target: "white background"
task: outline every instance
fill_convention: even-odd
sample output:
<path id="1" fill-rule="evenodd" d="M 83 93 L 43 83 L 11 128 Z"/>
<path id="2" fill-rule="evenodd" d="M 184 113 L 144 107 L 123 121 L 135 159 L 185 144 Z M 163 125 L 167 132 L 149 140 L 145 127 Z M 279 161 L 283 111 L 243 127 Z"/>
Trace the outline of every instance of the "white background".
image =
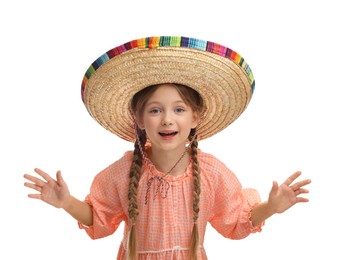
<path id="1" fill-rule="evenodd" d="M 133 39 L 156 35 L 180 35 L 213 41 L 229 47 L 242 55 L 252 68 L 256 81 L 256 90 L 247 110 L 235 123 L 218 135 L 199 143 L 200 148 L 217 156 L 236 173 L 244 187 L 254 187 L 266 199 L 273 180 L 281 182 L 296 170 L 301 170 L 304 178 L 312 178 L 308 204 L 299 204 L 283 214 L 268 219 L 262 232 L 238 241 L 226 240 L 208 225 L 205 244 L 209 259 L 320 259 L 339 259 L 338 246 L 338 195 L 337 191 L 339 130 L 338 123 L 338 45 L 338 9 L 333 1 L 196 1 L 136 1 L 88 1 L 36 1 L 3 1 L 0 8 L 1 37 L 0 44 L 0 87 L 1 215 L 1 241 L 0 259 L 115 259 L 122 232 L 122 226 L 110 237 L 92 241 L 65 212 L 38 201 L 27 198 L 29 190 L 23 186 L 23 173 L 33 173 L 34 167 L 39 167 L 53 175 L 61 169 L 73 195 L 81 199 L 85 197 L 95 174 L 121 156 L 125 150 L 132 149 L 132 145 L 119 139 L 102 128 L 89 116 L 80 98 L 80 85 L 85 71 L 94 60 L 109 49 Z"/>

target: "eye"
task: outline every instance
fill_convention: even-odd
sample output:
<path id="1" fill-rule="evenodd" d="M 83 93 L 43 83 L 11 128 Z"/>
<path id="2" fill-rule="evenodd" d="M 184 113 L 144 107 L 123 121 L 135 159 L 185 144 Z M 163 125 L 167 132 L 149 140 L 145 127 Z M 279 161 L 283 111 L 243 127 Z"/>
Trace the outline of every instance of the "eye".
<path id="1" fill-rule="evenodd" d="M 176 114 L 177 113 L 181 113 L 186 111 L 185 110 L 183 107 L 179 107 L 175 109 Z"/>
<path id="2" fill-rule="evenodd" d="M 151 108 L 149 111 L 149 113 L 154 114 L 159 113 L 162 111 L 158 108 Z"/>

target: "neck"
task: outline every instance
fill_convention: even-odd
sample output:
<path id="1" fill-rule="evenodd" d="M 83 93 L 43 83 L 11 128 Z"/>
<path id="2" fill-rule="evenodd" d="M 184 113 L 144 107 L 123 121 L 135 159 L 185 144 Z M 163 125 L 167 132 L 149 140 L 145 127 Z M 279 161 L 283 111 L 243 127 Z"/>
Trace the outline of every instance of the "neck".
<path id="1" fill-rule="evenodd" d="M 151 148 L 148 152 L 148 156 L 157 169 L 159 171 L 165 174 L 165 175 L 169 174 L 170 175 L 177 176 L 183 173 L 185 170 L 189 162 L 189 157 L 188 152 L 186 147 L 182 147 L 181 149 L 177 149 L 172 151 L 156 150 L 158 149 Z"/>

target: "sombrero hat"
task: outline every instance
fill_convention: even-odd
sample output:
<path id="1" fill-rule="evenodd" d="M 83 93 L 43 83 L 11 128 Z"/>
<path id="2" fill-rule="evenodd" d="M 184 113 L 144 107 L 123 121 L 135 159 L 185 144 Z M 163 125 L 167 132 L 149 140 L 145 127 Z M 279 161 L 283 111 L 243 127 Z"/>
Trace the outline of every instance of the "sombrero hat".
<path id="1" fill-rule="evenodd" d="M 159 36 L 143 38 L 131 41 L 116 47 L 106 52 L 91 64 L 84 76 L 81 89 L 82 99 L 90 115 L 104 128 L 125 140 L 135 142 L 135 132 L 134 121 L 129 108 L 131 99 L 135 93 L 148 86 L 164 83 L 175 83 L 188 86 L 196 90 L 203 99 L 205 113 L 198 127 L 198 135 L 200 140 L 210 137 L 226 128 L 240 116 L 247 106 L 252 96 L 255 84 L 254 78 L 250 67 L 240 55 L 232 50 L 219 44 L 208 41 L 192 38 L 176 36 Z"/>

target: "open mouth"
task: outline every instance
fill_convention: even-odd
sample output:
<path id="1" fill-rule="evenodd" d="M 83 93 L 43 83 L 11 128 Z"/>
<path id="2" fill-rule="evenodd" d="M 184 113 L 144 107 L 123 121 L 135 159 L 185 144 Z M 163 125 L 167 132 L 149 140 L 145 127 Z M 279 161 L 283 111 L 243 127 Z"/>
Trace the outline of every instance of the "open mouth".
<path id="1" fill-rule="evenodd" d="M 177 134 L 179 132 L 176 131 L 172 131 L 174 132 L 159 132 L 159 135 L 164 136 L 173 136 Z"/>

